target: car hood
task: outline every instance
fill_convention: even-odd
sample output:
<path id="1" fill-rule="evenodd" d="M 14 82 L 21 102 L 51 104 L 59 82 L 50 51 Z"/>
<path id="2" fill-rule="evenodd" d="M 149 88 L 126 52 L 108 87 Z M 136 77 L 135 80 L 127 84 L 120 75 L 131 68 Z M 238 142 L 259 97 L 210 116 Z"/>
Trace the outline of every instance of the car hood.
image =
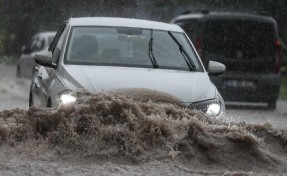
<path id="1" fill-rule="evenodd" d="M 216 87 L 211 82 L 206 72 L 197 72 L 183 71 L 159 69 L 143 68 L 120 67 L 102 66 L 89 66 L 69 65 L 65 65 L 62 70 L 61 77 L 68 89 L 73 90 L 80 88 L 84 88 L 92 92 L 108 91 L 130 89 L 140 89 L 157 91 L 174 96 L 184 103 L 190 103 L 214 98 L 216 95 Z"/>

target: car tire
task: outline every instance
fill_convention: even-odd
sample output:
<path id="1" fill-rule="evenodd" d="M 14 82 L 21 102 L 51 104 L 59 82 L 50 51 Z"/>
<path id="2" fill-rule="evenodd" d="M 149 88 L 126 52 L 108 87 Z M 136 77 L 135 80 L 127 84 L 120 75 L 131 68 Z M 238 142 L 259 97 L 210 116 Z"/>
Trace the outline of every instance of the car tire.
<path id="1" fill-rule="evenodd" d="M 52 107 L 52 101 L 50 97 L 49 96 L 46 107 Z"/>
<path id="2" fill-rule="evenodd" d="M 20 78 L 22 76 L 21 73 L 21 69 L 20 65 L 17 65 L 16 72 L 16 76 Z"/>
<path id="3" fill-rule="evenodd" d="M 33 99 L 32 92 L 30 90 L 29 97 L 29 107 L 33 106 Z"/>
<path id="4" fill-rule="evenodd" d="M 277 104 L 276 101 L 271 101 L 273 102 L 268 102 L 267 108 L 271 110 L 277 109 L 276 108 Z"/>

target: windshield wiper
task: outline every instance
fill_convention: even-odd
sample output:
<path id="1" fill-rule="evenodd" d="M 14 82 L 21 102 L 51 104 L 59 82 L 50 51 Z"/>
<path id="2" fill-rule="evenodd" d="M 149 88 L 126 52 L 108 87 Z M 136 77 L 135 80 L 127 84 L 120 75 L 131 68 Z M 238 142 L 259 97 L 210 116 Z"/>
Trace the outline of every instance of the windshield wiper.
<path id="1" fill-rule="evenodd" d="M 153 54 L 153 30 L 151 30 L 151 37 L 149 43 L 149 56 L 154 68 L 159 68 L 159 66 Z"/>
<path id="2" fill-rule="evenodd" d="M 191 72 L 192 71 L 196 70 L 196 67 L 194 63 L 184 48 L 178 41 L 170 31 L 168 31 L 168 33 L 175 42 L 179 47 L 179 49 L 184 58 L 184 59 L 186 62 Z"/>

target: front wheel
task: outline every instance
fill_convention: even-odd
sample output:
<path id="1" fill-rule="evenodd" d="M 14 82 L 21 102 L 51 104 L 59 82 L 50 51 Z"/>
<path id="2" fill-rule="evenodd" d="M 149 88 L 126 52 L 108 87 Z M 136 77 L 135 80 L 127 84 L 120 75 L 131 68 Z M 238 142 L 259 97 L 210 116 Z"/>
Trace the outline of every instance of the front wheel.
<path id="1" fill-rule="evenodd" d="M 46 107 L 52 107 L 52 101 L 50 97 L 49 96 Z"/>
<path id="2" fill-rule="evenodd" d="M 32 92 L 30 90 L 29 97 L 29 107 L 33 106 L 33 99 Z"/>
<path id="3" fill-rule="evenodd" d="M 21 70 L 20 65 L 17 65 L 16 72 L 16 76 L 20 78 L 22 75 L 21 74 Z"/>
<path id="4" fill-rule="evenodd" d="M 269 102 L 268 103 L 267 108 L 272 110 L 276 109 L 277 104 L 276 99 L 275 101 Z"/>

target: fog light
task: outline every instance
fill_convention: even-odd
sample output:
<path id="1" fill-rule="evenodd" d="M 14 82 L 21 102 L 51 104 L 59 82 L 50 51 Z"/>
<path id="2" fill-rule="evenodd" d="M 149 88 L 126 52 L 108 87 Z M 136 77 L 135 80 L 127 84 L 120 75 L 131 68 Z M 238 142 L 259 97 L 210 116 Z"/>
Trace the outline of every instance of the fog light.
<path id="1" fill-rule="evenodd" d="M 206 113 L 210 115 L 218 115 L 220 111 L 220 105 L 218 104 L 211 104 L 207 106 L 209 107 L 208 108 L 206 112 Z"/>
<path id="2" fill-rule="evenodd" d="M 60 96 L 61 101 L 63 104 L 67 104 L 72 103 L 76 101 L 76 97 L 73 96 L 69 94 L 64 94 Z"/>
<path id="3" fill-rule="evenodd" d="M 211 115 L 216 116 L 220 114 L 220 111 L 221 113 L 223 109 L 222 108 L 223 105 L 222 104 L 218 99 L 214 99 L 210 100 L 199 102 L 194 103 L 190 105 L 190 108 L 193 109 L 200 110 L 205 113 L 209 115 Z"/>

